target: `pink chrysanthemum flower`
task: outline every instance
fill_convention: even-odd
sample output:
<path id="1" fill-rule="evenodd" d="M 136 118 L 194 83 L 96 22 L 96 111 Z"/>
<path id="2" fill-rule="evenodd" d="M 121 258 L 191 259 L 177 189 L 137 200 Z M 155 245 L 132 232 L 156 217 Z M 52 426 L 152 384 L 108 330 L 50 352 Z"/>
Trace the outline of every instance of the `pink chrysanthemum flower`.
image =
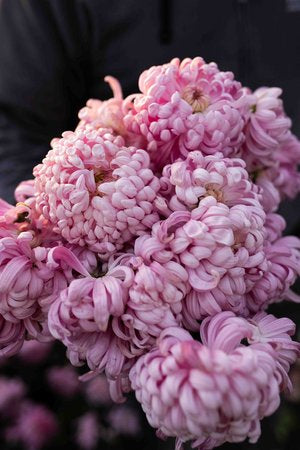
<path id="1" fill-rule="evenodd" d="M 0 200 L 0 238 L 7 237 L 17 236 L 21 230 L 22 231 L 26 231 L 27 227 L 27 219 L 29 215 L 30 209 L 28 206 L 23 203 L 19 203 L 15 206 L 13 206 L 1 199 Z M 23 230 L 24 222 L 26 221 L 25 229 Z"/>
<path id="2" fill-rule="evenodd" d="M 183 315 L 185 326 L 190 329 L 197 329 L 198 325 L 196 321 L 208 315 L 213 315 L 223 310 L 232 310 L 243 315 L 248 313 L 245 294 L 251 290 L 255 283 L 261 276 L 266 264 L 263 246 L 264 240 L 264 226 L 265 215 L 261 207 L 237 205 L 230 208 L 226 205 L 218 202 L 212 195 L 202 200 L 199 207 L 191 211 L 174 212 L 165 220 L 160 222 L 153 227 L 152 236 L 145 240 L 141 249 L 141 256 L 146 260 L 152 259 L 160 263 L 173 260 L 182 265 L 188 273 L 188 283 L 191 289 L 183 301 Z"/>
<path id="3" fill-rule="evenodd" d="M 125 134 L 125 128 L 123 122 L 123 115 L 122 110 L 123 96 L 120 84 L 114 77 L 106 76 L 104 79 L 110 86 L 113 92 L 114 97 L 106 101 L 102 101 L 95 99 L 88 100 L 86 106 L 80 110 L 78 115 L 80 122 L 77 128 L 83 127 L 88 124 L 90 124 L 95 128 L 110 128 L 119 135 Z"/>
<path id="4" fill-rule="evenodd" d="M 223 203 L 230 207 L 238 204 L 260 206 L 260 197 L 257 186 L 252 183 L 246 170 L 244 161 L 236 158 L 224 158 L 222 154 L 218 153 L 214 155 L 204 156 L 201 152 L 195 151 L 188 154 L 187 158 L 183 161 L 179 160 L 170 165 L 165 166 L 161 180 L 161 195 L 165 198 L 166 202 L 159 198 L 156 202 L 158 209 L 167 216 L 169 211 L 192 210 L 200 205 L 201 200 L 209 196 L 215 197 L 219 203 Z"/>
<path id="5" fill-rule="evenodd" d="M 124 312 L 128 297 L 128 289 L 133 279 L 133 272 L 128 266 L 117 265 L 110 267 L 104 273 L 100 273 L 100 268 L 94 278 L 83 267 L 81 273 L 83 278 L 73 280 L 68 287 L 62 291 L 55 302 L 51 305 L 48 317 L 49 328 L 53 336 L 63 342 L 67 348 L 70 361 L 74 365 L 81 365 L 86 362 L 92 371 L 101 371 L 105 369 L 108 377 L 115 378 L 120 374 L 126 361 L 119 340 L 114 331 L 119 328 L 118 321 Z"/>
<path id="6" fill-rule="evenodd" d="M 29 198 L 33 197 L 35 192 L 34 185 L 34 180 L 30 179 L 30 180 L 23 181 L 19 184 L 15 190 L 15 198 L 17 202 L 24 202 Z"/>
<path id="7" fill-rule="evenodd" d="M 5 319 L 13 323 L 17 323 L 22 320 L 25 327 L 31 336 L 41 339 L 49 339 L 50 336 L 47 331 L 46 320 L 45 314 L 48 308 L 43 308 L 43 303 L 50 303 L 50 298 L 53 300 L 59 291 L 67 286 L 67 278 L 63 272 L 59 269 L 54 269 L 48 261 L 49 249 L 35 245 L 35 240 L 34 233 L 28 231 L 20 233 L 17 237 L 5 237 L 0 240 L 0 312 Z M 69 279 L 71 275 L 71 269 L 69 269 Z"/>
<path id="8" fill-rule="evenodd" d="M 37 202 L 44 216 L 50 220 L 55 226 L 55 230 L 59 233 L 70 243 L 89 246 L 92 250 L 108 255 L 120 247 L 134 236 L 141 234 L 159 219 L 153 208 L 153 202 L 159 187 L 159 181 L 149 168 L 150 161 L 147 152 L 131 147 L 125 148 L 123 138 L 113 136 L 109 131 L 104 129 L 94 130 L 88 127 L 74 132 L 64 133 L 62 139 L 56 141 L 53 148 L 48 154 L 41 164 L 35 167 L 34 172 L 36 179 Z"/>
<path id="9" fill-rule="evenodd" d="M 12 237 L 17 239 L 18 235 L 23 232 L 30 232 L 32 235 L 32 241 L 31 246 L 34 247 L 40 246 L 47 247 L 52 247 L 61 242 L 61 237 L 54 233 L 52 224 L 42 216 L 40 211 L 36 204 L 35 197 L 29 197 L 23 202 L 19 202 L 14 206 L 7 203 L 0 199 L 0 238 L 5 237 Z"/>
<path id="10" fill-rule="evenodd" d="M 258 312 L 249 322 L 256 326 L 256 328 L 253 332 L 252 336 L 249 340 L 250 343 L 267 343 L 271 345 L 276 354 L 278 379 L 281 389 L 291 392 L 293 387 L 289 378 L 288 374 L 290 367 L 300 355 L 300 343 L 292 341 L 291 336 L 295 334 L 296 325 L 288 318 L 282 318 L 278 319 L 272 315 L 264 312 Z"/>
<path id="11" fill-rule="evenodd" d="M 68 283 L 74 278 L 77 268 L 80 273 L 82 265 L 75 254 L 77 252 L 81 258 L 84 257 L 85 264 L 92 270 L 97 266 L 96 256 L 87 250 L 74 248 L 74 254 L 71 250 L 61 246 L 57 247 L 57 242 L 46 242 L 52 232 L 47 236 L 47 231 L 41 233 L 30 230 L 21 232 L 0 239 L 0 313 L 4 319 L 15 324 L 22 321 L 29 335 L 40 340 L 50 340 L 51 336 L 48 331 L 46 317 L 50 304 L 54 301 L 61 290 L 67 287 Z M 41 240 L 46 244 L 51 244 L 53 248 L 40 246 Z M 16 208 L 12 208 L 8 211 L 14 216 Z"/>
<path id="12" fill-rule="evenodd" d="M 245 128 L 245 133 L 246 139 L 243 148 L 243 158 L 246 160 L 249 170 L 260 169 L 266 165 L 268 167 L 276 161 L 276 154 L 279 147 L 287 138 L 291 125 L 291 121 L 286 115 L 284 111 L 282 101 L 279 97 L 283 91 L 278 88 L 271 88 L 263 87 L 256 90 L 253 94 L 253 103 L 250 108 L 251 111 L 250 116 Z"/>
<path id="13" fill-rule="evenodd" d="M 262 199 L 262 203 L 266 212 L 275 211 L 278 207 L 280 202 L 286 198 L 293 199 L 300 191 L 300 174 L 298 171 L 298 166 L 300 162 L 300 142 L 294 135 L 289 134 L 287 138 L 283 141 L 278 149 L 273 155 L 276 161 L 257 170 L 254 174 L 255 183 L 261 188 Z"/>
<path id="14" fill-rule="evenodd" d="M 184 268 L 178 263 L 171 261 L 164 264 L 160 264 L 155 261 L 149 264 L 145 263 L 141 257 L 134 257 L 134 266 L 136 270 L 135 276 L 132 284 L 129 290 L 129 298 L 118 332 L 119 337 L 127 341 L 132 355 L 137 356 L 153 347 L 162 330 L 169 327 L 178 326 L 181 320 L 182 301 L 187 292 L 188 288 L 187 282 L 188 276 Z M 141 237 L 136 241 L 135 250 L 137 256 L 142 252 L 143 244 L 147 237 Z"/>
<path id="15" fill-rule="evenodd" d="M 225 312 L 205 320 L 201 326 L 202 344 L 196 341 L 183 329 L 170 329 L 163 332 L 157 348 L 140 358 L 130 372 L 130 378 L 138 400 L 142 405 L 150 424 L 157 429 L 161 436 L 177 436 L 177 449 L 183 441 L 193 440 L 193 447 L 201 449 L 211 449 L 225 442 L 240 442 L 247 438 L 252 442 L 256 442 L 260 434 L 260 420 L 274 412 L 280 404 L 279 389 L 280 380 L 277 362 L 281 357 L 272 346 L 274 342 L 287 342 L 286 346 L 288 350 L 291 341 L 287 334 L 280 334 L 280 326 L 274 320 L 273 327 L 273 334 L 267 331 L 263 344 L 256 334 L 258 328 L 244 319 L 236 317 L 231 312 Z M 241 343 L 243 339 L 248 339 L 248 346 Z M 291 359 L 295 360 L 297 351 Z"/>
<path id="16" fill-rule="evenodd" d="M 40 298 L 43 292 L 44 283 L 50 280 L 53 276 L 53 271 L 48 269 L 46 265 L 47 253 L 47 249 L 42 247 L 32 247 L 33 235 L 29 231 L 20 233 L 17 239 L 10 237 L 2 238 L 0 242 L 1 247 L 0 256 L 0 312 L 6 319 L 15 322 L 32 317 L 37 311 L 38 304 L 36 299 Z"/>
<path id="17" fill-rule="evenodd" d="M 15 355 L 21 348 L 23 344 L 25 337 L 25 328 L 23 322 L 14 323 L 7 321 L 0 313 L 0 359 L 9 357 Z"/>
<path id="18" fill-rule="evenodd" d="M 286 227 L 286 222 L 284 218 L 280 215 L 275 213 L 268 213 L 266 216 L 265 226 L 266 236 L 266 241 L 270 243 L 272 243 L 281 237 L 283 232 Z"/>
<path id="19" fill-rule="evenodd" d="M 142 73 L 139 80 L 139 86 L 141 93 L 129 97 L 127 101 L 130 105 L 130 109 L 124 119 L 126 128 L 137 135 L 143 136 L 148 150 L 155 165 L 161 167 L 168 162 L 172 162 L 181 155 L 186 156 L 189 151 L 198 149 L 207 154 L 212 154 L 221 150 L 225 156 L 235 154 L 243 142 L 244 113 L 249 101 L 247 91 L 242 88 L 239 82 L 235 81 L 232 72 L 221 72 L 215 63 L 206 64 L 202 58 L 198 57 L 193 59 L 173 59 L 170 63 L 160 66 L 154 66 Z M 129 103 L 133 97 L 135 102 Z"/>
<path id="20" fill-rule="evenodd" d="M 285 236 L 277 239 L 272 242 L 265 241 L 264 250 L 266 256 L 267 268 L 263 273 L 262 277 L 257 281 L 252 289 L 247 295 L 247 304 L 252 311 L 257 311 L 260 309 L 265 309 L 269 304 L 283 300 L 292 300 L 300 303 L 300 297 L 293 292 L 290 288 L 295 282 L 300 273 L 300 239 L 294 236 Z"/>

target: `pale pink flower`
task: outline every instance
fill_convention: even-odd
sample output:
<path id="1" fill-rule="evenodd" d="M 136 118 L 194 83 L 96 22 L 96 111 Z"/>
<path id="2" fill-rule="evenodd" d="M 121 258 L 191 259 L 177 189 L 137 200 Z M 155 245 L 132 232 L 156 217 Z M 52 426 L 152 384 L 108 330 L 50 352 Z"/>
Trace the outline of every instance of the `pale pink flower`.
<path id="1" fill-rule="evenodd" d="M 97 415 L 92 412 L 88 412 L 83 415 L 77 420 L 76 428 L 76 441 L 79 447 L 84 450 L 92 450 L 96 448 L 100 437 L 100 427 Z"/>
<path id="2" fill-rule="evenodd" d="M 127 101 L 130 108 L 124 120 L 127 129 L 136 134 L 143 137 L 148 150 L 155 165 L 161 167 L 166 163 L 174 161 L 181 155 L 186 156 L 190 150 L 200 150 L 206 154 L 212 154 L 221 150 L 226 157 L 236 153 L 244 140 L 243 130 L 244 124 L 244 115 L 249 103 L 248 94 L 234 78 L 232 72 L 221 72 L 215 63 L 206 64 L 202 58 L 198 57 L 193 59 L 186 58 L 181 62 L 176 58 L 169 63 L 161 66 L 154 66 L 142 73 L 139 80 L 140 94 L 130 96 Z M 130 102 L 133 97 L 135 102 Z"/>
<path id="3" fill-rule="evenodd" d="M 148 154 L 144 151 L 133 147 L 125 148 L 122 137 L 114 137 L 108 130 L 100 129 L 95 131 L 88 127 L 72 132 L 63 133 L 63 138 L 55 142 L 53 150 L 50 150 L 43 163 L 35 167 L 34 172 L 36 179 L 37 202 L 44 216 L 50 220 L 55 226 L 55 230 L 63 236 L 69 243 L 89 246 L 92 250 L 108 255 L 120 248 L 133 237 L 143 233 L 158 220 L 158 216 L 153 209 L 153 202 L 159 187 L 159 180 L 149 168 L 150 162 Z"/>
<path id="4" fill-rule="evenodd" d="M 71 365 L 61 367 L 59 366 L 53 366 L 48 369 L 47 374 L 47 379 L 48 383 L 52 389 L 54 391 L 60 395 L 70 398 L 72 397 L 79 391 L 80 385 L 79 378 L 78 380 L 79 375 L 76 371 Z"/>
<path id="5" fill-rule="evenodd" d="M 300 191 L 300 174 L 298 171 L 297 164 L 291 164 L 277 163 L 275 166 L 267 168 L 258 172 L 255 182 L 261 189 L 261 202 L 266 212 L 271 212 L 276 211 L 281 201 L 286 198 L 293 199 Z"/>
<path id="6" fill-rule="evenodd" d="M 137 356 L 153 347 L 156 339 L 160 334 L 162 330 L 169 327 L 176 326 L 181 322 L 182 301 L 187 292 L 188 288 L 187 282 L 188 278 L 188 274 L 183 267 L 175 262 L 171 261 L 164 264 L 160 264 L 155 261 L 149 264 L 143 262 L 143 259 L 137 256 L 142 250 L 144 242 L 147 241 L 147 236 L 139 238 L 136 242 L 135 250 L 137 257 L 133 257 L 136 271 L 134 279 L 129 291 L 129 297 L 125 311 L 121 318 L 120 327 L 115 331 L 120 338 L 128 341 L 127 347 L 129 346 L 132 356 Z"/>
<path id="7" fill-rule="evenodd" d="M 269 213 L 266 215 L 265 228 L 266 234 L 266 238 L 267 242 L 272 243 L 278 239 L 282 237 L 283 232 L 286 227 L 286 223 L 284 218 L 280 215 L 275 213 Z"/>
<path id="8" fill-rule="evenodd" d="M 257 103 L 251 106 L 252 110 L 249 122 L 246 126 L 246 140 L 241 155 L 247 163 L 247 167 L 250 172 L 254 181 L 261 189 L 262 203 L 266 212 L 270 212 L 274 211 L 278 208 L 280 201 L 286 198 L 293 198 L 300 192 L 300 175 L 297 167 L 300 162 L 300 142 L 290 131 L 291 121 L 285 114 L 283 109 L 282 102 L 278 97 L 281 93 L 281 90 L 277 88 L 260 88 L 254 94 L 257 99 Z"/>
<path id="9" fill-rule="evenodd" d="M 0 312 L 6 320 L 16 323 L 22 320 L 29 334 L 35 338 L 46 339 L 51 338 L 47 331 L 45 321 L 46 317 L 42 310 L 39 303 L 48 298 L 50 290 L 52 297 L 56 295 L 58 291 L 67 285 L 67 280 L 59 271 L 55 271 L 52 267 L 48 265 L 48 253 L 49 249 L 35 245 L 34 234 L 29 231 L 20 233 L 17 237 L 5 237 L 0 240 Z"/>
<path id="10" fill-rule="evenodd" d="M 126 132 L 123 122 L 124 113 L 123 112 L 123 96 L 121 86 L 117 79 L 111 76 L 106 76 L 104 79 L 110 86 L 113 92 L 114 96 L 108 100 L 102 101 L 95 99 L 89 99 L 85 107 L 80 110 L 78 116 L 80 120 L 78 128 L 83 127 L 88 124 L 92 125 L 95 128 L 111 128 L 117 135 L 124 135 Z"/>
<path id="11" fill-rule="evenodd" d="M 50 307 L 48 321 L 50 331 L 55 338 L 61 340 L 67 348 L 70 360 L 73 365 L 82 365 L 85 361 L 92 371 L 101 371 L 105 369 L 108 376 L 115 378 L 119 375 L 125 363 L 125 357 L 120 348 L 119 340 L 114 331 L 119 328 L 118 321 L 124 312 L 128 297 L 128 289 L 133 279 L 133 272 L 129 267 L 116 265 L 108 269 L 107 273 L 97 278 L 92 277 L 88 272 L 82 271 L 83 278 L 73 280 L 67 288 L 61 291 L 57 299 Z"/>
<path id="12" fill-rule="evenodd" d="M 12 205 L 11 205 L 4 200 L 0 198 L 0 216 L 2 220 L 2 216 L 8 211 L 12 208 Z"/>
<path id="13" fill-rule="evenodd" d="M 15 206 L 11 205 L 4 201 L 5 200 L 0 199 L 0 238 L 11 236 L 16 236 L 22 229 L 23 224 L 27 219 L 30 213 L 30 209 L 27 205 L 23 204 L 18 204 Z"/>
<path id="14" fill-rule="evenodd" d="M 35 236 L 39 235 L 31 230 L 0 239 L 0 314 L 8 321 L 15 323 L 23 321 L 25 327 L 30 336 L 43 341 L 52 339 L 47 327 L 47 314 L 51 303 L 55 300 L 62 289 L 66 288 L 68 284 L 75 276 L 83 271 L 88 272 L 80 262 L 80 258 L 84 258 L 84 263 L 92 272 L 97 266 L 97 260 L 94 254 L 92 258 L 88 250 L 73 248 L 73 251 L 60 245 L 50 248 L 39 246 L 40 236 Z M 52 246 L 58 243 L 49 241 Z M 45 234 L 45 242 L 48 240 Z"/>
<path id="15" fill-rule="evenodd" d="M 266 213 L 270 213 L 276 211 L 279 205 L 280 201 L 280 194 L 273 181 L 274 169 L 267 169 L 269 170 L 262 171 L 258 173 L 257 177 L 255 177 L 255 182 L 257 186 L 261 189 L 261 203 Z"/>
<path id="16" fill-rule="evenodd" d="M 295 334 L 296 325 L 288 318 L 280 318 L 278 319 L 272 315 L 264 312 L 258 312 L 249 322 L 256 326 L 249 341 L 251 343 L 267 343 L 272 346 L 276 354 L 278 382 L 279 382 L 281 390 L 287 390 L 291 393 L 293 387 L 289 378 L 288 374 L 290 367 L 297 359 L 300 355 L 300 343 L 292 341 L 291 336 Z"/>
<path id="17" fill-rule="evenodd" d="M 29 179 L 31 180 L 27 180 L 23 181 L 16 187 L 14 195 L 17 202 L 25 202 L 28 198 L 33 197 L 35 193 L 34 184 L 34 179 Z"/>
<path id="18" fill-rule="evenodd" d="M 72 280 L 78 277 L 85 276 L 90 273 L 98 274 L 98 262 L 97 255 L 86 248 L 73 245 L 59 245 L 48 250 L 47 257 L 47 268 L 53 271 L 54 275 L 52 279 L 44 285 L 43 295 L 38 300 L 40 306 L 44 314 L 48 313 L 50 306 L 60 293 L 64 289 L 69 285 Z"/>
<path id="19" fill-rule="evenodd" d="M 147 416 L 149 422 L 163 436 L 177 436 L 177 449 L 183 441 L 193 440 L 193 447 L 211 449 L 225 442 L 240 442 L 248 437 L 251 443 L 256 442 L 260 434 L 260 420 L 274 412 L 280 404 L 279 389 L 280 380 L 278 363 L 281 357 L 273 346 L 273 342 L 287 342 L 286 349 L 291 344 L 288 334 L 280 334 L 278 322 L 274 321 L 274 339 L 267 337 L 262 344 L 257 337 L 257 327 L 230 312 L 223 312 L 212 318 L 205 319 L 201 326 L 202 344 L 194 340 L 188 333 L 181 329 L 170 329 L 163 332 L 158 342 L 158 347 L 138 359 L 130 374 L 133 389 Z M 249 346 L 242 344 L 242 339 L 248 339 Z"/>
<path id="20" fill-rule="evenodd" d="M 251 111 L 250 116 L 245 128 L 245 134 L 246 138 L 243 149 L 243 158 L 246 160 L 248 169 L 251 170 L 260 169 L 266 165 L 268 167 L 276 161 L 276 155 L 278 148 L 287 137 L 291 126 L 291 121 L 286 115 L 283 108 L 282 100 L 279 98 L 282 92 L 280 88 L 271 88 L 263 87 L 256 90 L 253 94 L 253 103 L 250 109 Z"/>
<path id="21" fill-rule="evenodd" d="M 213 315 L 223 310 L 232 310 L 245 316 L 248 312 L 245 294 L 251 290 L 255 283 L 261 276 L 266 264 L 263 246 L 264 240 L 264 224 L 265 216 L 261 207 L 255 206 L 237 205 L 230 208 L 226 205 L 218 202 L 212 195 L 203 199 L 198 207 L 190 211 L 173 212 L 168 219 L 160 222 L 153 227 L 152 236 L 144 239 L 141 248 L 141 255 L 146 261 L 151 259 L 160 263 L 174 261 L 182 265 L 188 274 L 188 283 L 190 291 L 183 301 L 183 316 L 185 326 L 191 329 L 198 329 L 197 321 L 208 315 Z"/>
<path id="22" fill-rule="evenodd" d="M 25 328 L 23 322 L 11 323 L 13 322 L 7 321 L 0 313 L 0 359 L 9 357 L 14 355 L 19 352 L 23 344 L 25 337 Z"/>
<path id="23" fill-rule="evenodd" d="M 204 198 L 211 196 L 215 197 L 217 201 L 225 204 L 230 207 L 238 204 L 260 206 L 260 197 L 258 188 L 252 183 L 246 170 L 244 161 L 237 158 L 224 158 L 222 154 L 218 153 L 214 155 L 204 156 L 200 151 L 194 151 L 189 153 L 186 159 L 177 161 L 170 165 L 165 166 L 161 180 L 161 194 L 166 200 L 166 205 L 160 205 L 161 200 L 157 199 L 157 207 L 163 214 L 167 205 L 170 211 L 191 210 L 199 206 Z"/>
<path id="24" fill-rule="evenodd" d="M 6 319 L 13 322 L 32 317 L 37 312 L 38 304 L 37 300 L 41 295 L 43 290 L 44 282 L 53 277 L 52 270 L 47 270 L 45 262 L 47 255 L 46 249 L 41 247 L 31 248 L 33 237 L 30 232 L 22 232 L 17 239 L 8 237 L 1 239 L 0 243 L 1 247 L 0 256 L 0 312 Z"/>
<path id="25" fill-rule="evenodd" d="M 52 247 L 61 242 L 61 238 L 56 234 L 53 233 L 53 227 L 51 223 L 42 216 L 40 211 L 36 204 L 35 197 L 30 197 L 23 202 L 19 202 L 14 206 L 0 200 L 0 238 L 9 236 L 17 238 L 20 233 L 29 231 L 32 235 L 32 246 Z"/>
<path id="26" fill-rule="evenodd" d="M 252 289 L 247 295 L 247 303 L 251 311 L 257 311 L 260 309 L 265 309 L 267 305 L 276 302 L 283 300 L 290 300 L 300 302 L 300 297 L 293 292 L 290 288 L 295 282 L 300 273 L 300 239 L 294 236 L 285 236 L 270 242 L 266 241 L 264 247 L 264 251 L 267 263 L 267 269 L 262 272 L 262 276 L 255 284 Z"/>

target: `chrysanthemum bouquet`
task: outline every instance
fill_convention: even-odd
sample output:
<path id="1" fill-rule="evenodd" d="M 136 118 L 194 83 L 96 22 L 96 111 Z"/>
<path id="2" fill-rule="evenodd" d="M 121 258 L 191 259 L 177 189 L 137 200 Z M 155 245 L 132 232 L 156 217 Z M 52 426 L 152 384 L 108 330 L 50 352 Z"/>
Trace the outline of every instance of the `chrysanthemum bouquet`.
<path id="1" fill-rule="evenodd" d="M 0 331 L 1 354 L 7 356 L 18 352 L 25 339 L 49 340 L 58 339 L 66 346 L 68 358 L 74 366 L 87 365 L 90 371 L 82 379 L 89 379 L 104 371 L 109 381 L 111 395 L 115 401 L 124 401 L 124 393 L 133 389 L 149 421 L 160 437 L 172 436 L 177 438 L 177 450 L 187 440 L 198 449 L 211 449 L 225 442 L 256 441 L 260 434 L 260 420 L 278 409 L 281 390 L 292 388 L 287 372 L 299 353 L 299 345 L 291 340 L 295 327 L 291 319 L 275 317 L 265 312 L 269 304 L 283 300 L 299 301 L 290 288 L 299 272 L 300 242 L 295 236 L 282 236 L 285 220 L 275 212 L 281 200 L 294 197 L 300 190 L 300 177 L 296 169 L 300 158 L 300 143 L 291 131 L 291 121 L 284 112 L 279 88 L 261 88 L 253 92 L 236 81 L 232 73 L 220 71 L 215 63 L 208 64 L 199 57 L 152 67 L 141 74 L 139 81 L 140 92 L 123 99 L 119 83 L 111 77 L 106 77 L 115 95 L 109 101 L 89 100 L 86 107 L 80 111 L 78 128 L 52 140 L 51 149 L 41 164 L 33 168 L 34 179 L 20 183 L 15 193 L 17 203 L 14 207 L 2 200 L 0 206 Z"/>

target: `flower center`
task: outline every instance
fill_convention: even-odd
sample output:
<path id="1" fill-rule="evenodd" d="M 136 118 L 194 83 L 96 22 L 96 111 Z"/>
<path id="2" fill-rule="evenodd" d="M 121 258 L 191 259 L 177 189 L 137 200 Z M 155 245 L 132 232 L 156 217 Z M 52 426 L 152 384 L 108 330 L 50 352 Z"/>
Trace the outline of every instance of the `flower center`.
<path id="1" fill-rule="evenodd" d="M 105 276 L 107 273 L 107 271 L 102 268 L 98 267 L 96 267 L 96 268 L 91 274 L 92 277 L 95 278 L 99 278 Z"/>
<path id="2" fill-rule="evenodd" d="M 238 250 L 242 247 L 245 241 L 245 235 L 242 233 L 240 233 L 236 231 L 234 233 L 234 243 L 231 247 L 232 250 L 234 254 L 236 254 Z"/>
<path id="3" fill-rule="evenodd" d="M 253 170 L 250 174 L 250 177 L 254 184 L 262 173 L 263 173 L 264 169 L 260 168 L 260 169 Z"/>
<path id="4" fill-rule="evenodd" d="M 94 178 L 95 178 L 95 182 L 97 185 L 102 183 L 104 181 L 105 177 L 105 173 L 102 171 L 97 172 L 99 173 L 95 173 Z"/>
<path id="5" fill-rule="evenodd" d="M 112 176 L 112 172 L 109 170 L 98 169 L 94 171 L 94 178 L 96 185 L 96 195 L 100 195 L 101 197 L 101 193 L 99 191 L 99 187 L 102 183 L 109 182 L 114 180 L 116 179 Z"/>
<path id="6" fill-rule="evenodd" d="M 206 193 L 203 197 L 213 196 L 218 202 L 222 202 L 223 200 L 223 193 L 219 187 L 215 184 L 210 183 L 205 185 L 206 191 Z"/>
<path id="7" fill-rule="evenodd" d="M 204 94 L 202 90 L 199 88 L 192 86 L 188 86 L 183 90 L 182 94 L 182 98 L 192 107 L 194 113 L 201 112 L 202 112 L 209 106 L 210 100 L 208 96 Z"/>

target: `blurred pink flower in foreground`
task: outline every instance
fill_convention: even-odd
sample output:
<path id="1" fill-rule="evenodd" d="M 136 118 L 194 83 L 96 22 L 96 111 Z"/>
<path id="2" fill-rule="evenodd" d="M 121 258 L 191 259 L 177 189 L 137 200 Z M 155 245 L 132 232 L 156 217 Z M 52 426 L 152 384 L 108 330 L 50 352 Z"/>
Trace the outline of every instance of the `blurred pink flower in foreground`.
<path id="1" fill-rule="evenodd" d="M 71 398 L 78 392 L 80 387 L 80 383 L 78 379 L 79 375 L 76 371 L 71 365 L 68 365 L 63 367 L 55 366 L 50 367 L 47 372 L 47 379 L 50 386 L 54 391 L 65 397 Z"/>
<path id="2" fill-rule="evenodd" d="M 108 405 L 112 403 L 112 400 L 109 391 L 109 385 L 107 380 L 104 375 L 99 375 L 91 380 L 84 383 L 83 387 L 86 398 L 89 403 L 93 405 Z"/>
<path id="3" fill-rule="evenodd" d="M 98 419 L 96 414 L 92 412 L 88 412 L 79 418 L 76 425 L 77 428 L 76 433 L 76 441 L 79 447 L 84 450 L 92 450 L 96 448 L 98 441 L 100 437 L 100 428 Z"/>
<path id="4" fill-rule="evenodd" d="M 137 436 L 140 431 L 140 425 L 139 418 L 135 410 L 129 407 L 125 406 L 117 406 L 110 411 L 108 417 L 109 423 L 113 430 L 119 434 L 131 436 Z"/>
<path id="5" fill-rule="evenodd" d="M 21 407 L 20 413 L 15 425 L 6 430 L 6 438 L 8 442 L 21 442 L 27 450 L 39 450 L 53 439 L 58 431 L 58 424 L 53 413 L 44 406 L 42 405 L 30 403 L 24 403 Z"/>
<path id="6" fill-rule="evenodd" d="M 22 380 L 18 379 L 3 377 L 3 375 L 0 379 L 0 415 L 6 418 L 12 415 L 16 415 L 20 404 L 26 392 L 26 387 Z"/>
<path id="7" fill-rule="evenodd" d="M 18 357 L 27 363 L 32 364 L 37 364 L 41 363 L 46 360 L 49 354 L 52 347 L 52 342 L 47 343 L 41 342 L 34 340 L 28 340 L 30 341 L 25 341 L 18 355 Z"/>

